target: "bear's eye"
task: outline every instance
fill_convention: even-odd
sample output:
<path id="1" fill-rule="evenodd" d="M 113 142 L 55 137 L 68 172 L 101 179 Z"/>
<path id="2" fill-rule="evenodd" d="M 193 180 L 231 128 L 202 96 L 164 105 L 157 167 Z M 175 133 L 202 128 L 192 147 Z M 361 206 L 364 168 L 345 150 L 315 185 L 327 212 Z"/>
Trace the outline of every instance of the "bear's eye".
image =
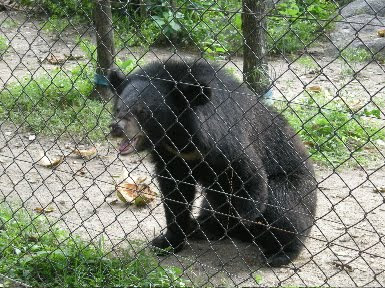
<path id="1" fill-rule="evenodd" d="M 143 116 L 145 114 L 145 110 L 142 108 L 138 110 L 138 113 Z"/>

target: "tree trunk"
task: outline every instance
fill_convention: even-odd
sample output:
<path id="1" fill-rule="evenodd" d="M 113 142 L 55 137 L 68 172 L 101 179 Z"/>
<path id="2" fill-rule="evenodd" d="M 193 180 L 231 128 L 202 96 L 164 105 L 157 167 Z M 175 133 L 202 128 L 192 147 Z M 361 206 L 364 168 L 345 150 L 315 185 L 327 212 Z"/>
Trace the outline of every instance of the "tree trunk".
<path id="1" fill-rule="evenodd" d="M 92 98 L 101 99 L 107 101 L 111 98 L 112 94 L 111 90 L 109 88 L 108 82 L 105 77 L 113 64 L 115 53 L 112 20 L 112 16 L 110 0 L 96 0 L 94 10 L 94 19 L 96 32 L 97 48 L 97 66 L 95 80 L 95 87 L 91 96 Z"/>
<path id="2" fill-rule="evenodd" d="M 265 38 L 267 5 L 266 0 L 242 0 L 243 9 L 242 18 L 242 28 L 244 40 L 243 53 L 243 68 L 244 80 L 249 87 L 252 90 L 259 95 L 265 95 L 269 88 L 270 83 L 266 57 L 266 42 Z"/>

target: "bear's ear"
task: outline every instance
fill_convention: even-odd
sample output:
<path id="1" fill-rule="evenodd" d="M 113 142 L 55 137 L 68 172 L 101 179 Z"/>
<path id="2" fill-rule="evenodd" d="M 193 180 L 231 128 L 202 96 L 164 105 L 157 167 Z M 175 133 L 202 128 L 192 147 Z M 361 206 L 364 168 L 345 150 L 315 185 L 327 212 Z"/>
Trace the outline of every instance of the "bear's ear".
<path id="1" fill-rule="evenodd" d="M 203 83 L 199 83 L 202 81 L 200 81 L 193 84 L 183 83 L 178 84 L 177 86 L 178 90 L 182 93 L 185 99 L 189 102 L 189 106 L 192 107 L 203 105 L 210 101 L 211 96 L 212 92 L 210 87 L 209 87 Z"/>
<path id="2" fill-rule="evenodd" d="M 120 87 L 125 80 L 126 80 L 126 76 L 119 70 L 114 69 L 109 72 L 107 77 L 111 87 L 112 87 L 116 90 L 119 95 L 123 87 Z"/>

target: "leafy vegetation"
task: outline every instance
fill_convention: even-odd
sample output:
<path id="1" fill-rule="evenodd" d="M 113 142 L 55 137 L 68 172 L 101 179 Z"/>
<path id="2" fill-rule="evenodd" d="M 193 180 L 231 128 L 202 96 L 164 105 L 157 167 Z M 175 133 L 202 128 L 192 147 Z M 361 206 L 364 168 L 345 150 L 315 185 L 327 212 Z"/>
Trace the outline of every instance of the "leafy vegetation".
<path id="1" fill-rule="evenodd" d="M 83 0 L 19 0 L 22 5 L 33 6 L 37 8 L 38 7 L 43 10 L 44 14 L 53 15 L 57 16 L 62 18 L 71 16 L 78 15 L 82 17 L 89 17 L 92 15 L 93 1 Z"/>
<path id="2" fill-rule="evenodd" d="M 49 220 L 43 215 L 32 214 L 23 209 L 11 209 L 3 203 L 0 207 L 0 273 L 27 283 L 33 287 L 148 287 L 167 287 L 172 286 L 185 287 L 188 282 L 180 277 L 182 270 L 176 267 L 162 267 L 151 253 L 143 251 L 135 253 L 121 252 L 122 255 L 113 257 L 111 252 L 101 240 L 95 244 L 87 242 L 64 230 L 50 224 Z"/>
<path id="3" fill-rule="evenodd" d="M 302 49 L 308 46 L 316 40 L 324 35 L 325 31 L 331 28 L 330 20 L 334 14 L 338 7 L 333 1 L 321 0 L 301 0 L 288 0 L 279 2 L 276 9 L 273 12 L 273 16 L 269 18 L 268 28 L 269 38 L 269 47 L 272 52 L 281 53 L 291 53 Z"/>
<path id="4" fill-rule="evenodd" d="M 331 98 L 323 93 L 311 92 L 306 92 L 300 101 L 285 104 L 277 103 L 278 109 L 283 112 L 290 123 L 309 147 L 313 158 L 321 163 L 337 166 L 346 164 L 357 165 L 357 163 L 363 165 L 370 161 L 381 160 L 383 156 L 375 148 L 376 142 L 385 139 L 385 130 L 381 118 L 381 112 L 378 107 L 369 105 L 355 110 L 350 107 L 340 98 Z"/>
<path id="5" fill-rule="evenodd" d="M 242 42 L 241 24 L 241 3 L 236 0 L 224 0 L 192 1 L 176 0 L 171 2 L 164 0 L 157 0 L 145 3 L 149 5 L 141 6 L 133 2 L 128 3 L 113 2 L 113 17 L 117 47 L 161 45 L 171 42 L 175 45 L 198 49 L 210 55 L 219 55 L 229 53 L 241 53 Z M 268 44 L 270 53 L 291 53 L 303 49 L 324 34 L 325 30 L 330 28 L 330 20 L 339 6 L 332 1 L 324 0 L 287 0 L 279 2 L 269 14 L 267 23 L 268 27 Z M 71 15 L 71 23 L 76 19 L 88 23 L 92 17 L 92 1 L 78 0 L 40 0 L 40 5 L 50 17 L 44 26 L 50 31 L 60 31 L 70 25 L 68 16 Z M 28 0 L 22 0 L 24 4 L 31 5 L 34 1 Z"/>

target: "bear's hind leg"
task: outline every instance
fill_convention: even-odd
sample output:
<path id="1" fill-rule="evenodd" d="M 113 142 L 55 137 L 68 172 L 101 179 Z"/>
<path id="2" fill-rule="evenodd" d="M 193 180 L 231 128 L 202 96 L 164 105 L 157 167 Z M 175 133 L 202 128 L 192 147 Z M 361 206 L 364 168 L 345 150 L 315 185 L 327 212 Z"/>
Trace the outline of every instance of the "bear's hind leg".
<path id="1" fill-rule="evenodd" d="M 269 265 L 276 267 L 289 264 L 294 259 L 295 259 L 304 247 L 303 241 L 309 233 L 313 223 L 316 204 L 316 181 L 311 173 L 304 173 L 299 175 L 288 177 L 285 175 L 280 175 L 269 178 L 269 203 L 268 207 L 264 213 L 260 224 L 255 225 L 256 229 L 253 233 L 255 237 L 254 240 L 265 252 L 265 256 Z"/>

